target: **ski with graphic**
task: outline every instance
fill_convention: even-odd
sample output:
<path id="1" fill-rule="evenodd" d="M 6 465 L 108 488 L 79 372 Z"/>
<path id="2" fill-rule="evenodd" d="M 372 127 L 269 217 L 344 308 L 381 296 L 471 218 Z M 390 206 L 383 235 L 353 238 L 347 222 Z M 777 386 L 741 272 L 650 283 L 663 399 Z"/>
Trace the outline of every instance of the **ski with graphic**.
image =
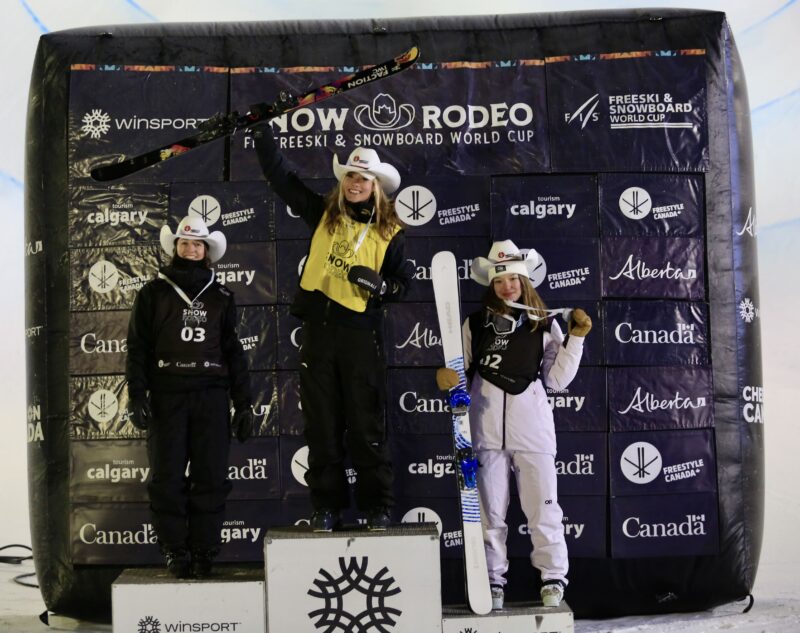
<path id="1" fill-rule="evenodd" d="M 248 113 L 241 115 L 235 111 L 228 114 L 219 113 L 199 124 L 197 132 L 187 137 L 123 161 L 99 166 L 91 170 L 91 176 L 94 180 L 103 182 L 119 179 L 184 153 L 213 141 L 230 135 L 298 108 L 310 106 L 346 91 L 366 85 L 401 72 L 413 66 L 419 55 L 419 48 L 415 46 L 392 59 L 345 76 L 299 95 L 282 92 L 278 100 L 270 104 L 264 103 L 253 105 Z"/>
<path id="2" fill-rule="evenodd" d="M 459 281 L 455 256 L 450 251 L 440 251 L 432 257 L 431 274 L 446 366 L 456 371 L 460 379 L 459 385 L 451 390 L 449 396 L 452 415 L 452 426 L 462 525 L 467 603 L 475 614 L 484 615 L 491 611 L 492 604 L 482 532 L 477 481 L 478 464 L 472 446 L 468 409 L 469 401 L 466 385 L 461 325 Z"/>

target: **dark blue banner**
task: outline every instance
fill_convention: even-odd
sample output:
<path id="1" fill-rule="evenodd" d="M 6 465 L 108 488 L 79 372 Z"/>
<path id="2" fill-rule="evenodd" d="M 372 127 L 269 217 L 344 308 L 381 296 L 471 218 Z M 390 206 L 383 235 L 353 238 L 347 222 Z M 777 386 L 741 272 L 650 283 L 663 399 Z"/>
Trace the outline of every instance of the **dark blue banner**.
<path id="1" fill-rule="evenodd" d="M 541 257 L 541 262 L 533 272 L 531 280 L 538 292 L 549 308 L 572 307 L 563 303 L 573 300 L 592 300 L 599 299 L 601 295 L 599 254 L 599 240 L 595 238 L 552 238 L 548 236 L 535 239 L 514 240 L 519 249 L 534 248 Z"/>
<path id="2" fill-rule="evenodd" d="M 606 495 L 607 463 L 606 433 L 557 433 L 557 442 L 556 469 L 558 477 L 558 489 L 559 495 Z"/>
<path id="3" fill-rule="evenodd" d="M 704 244 L 702 238 L 626 237 L 603 237 L 601 258 L 603 297 L 666 298 L 701 300 L 705 298 Z"/>
<path id="4" fill-rule="evenodd" d="M 674 495 L 647 495 L 611 498 L 611 514 L 610 521 L 612 558 L 630 558 L 715 555 L 719 551 L 717 497 L 716 493 L 698 493 Z"/>
<path id="5" fill-rule="evenodd" d="M 599 175 L 600 197 L 600 220 L 602 235 L 637 235 L 702 237 L 704 228 L 705 190 L 702 176 L 690 174 L 636 174 L 603 174 Z"/>
<path id="6" fill-rule="evenodd" d="M 126 310 L 131 307 L 138 291 L 146 283 L 155 278 L 161 263 L 160 257 L 162 252 L 159 246 L 140 246 L 70 249 L 69 254 L 70 280 L 70 311 Z"/>
<path id="7" fill-rule="evenodd" d="M 631 302 L 609 301 L 604 303 L 605 345 L 606 364 L 611 365 L 655 366 L 664 365 L 708 365 L 708 310 L 706 304 L 668 301 L 645 301 Z"/>
<path id="8" fill-rule="evenodd" d="M 135 428 L 130 421 L 128 411 L 128 399 L 127 384 L 123 375 L 97 375 L 95 376 L 78 376 L 69 378 L 69 432 L 71 439 L 87 440 L 102 439 L 127 439 L 143 437 L 143 433 Z"/>
<path id="9" fill-rule="evenodd" d="M 698 492 L 708 492 L 716 490 L 716 463 L 713 443 L 714 439 L 713 429 L 651 432 L 613 433 L 609 438 L 611 496 L 667 494 Z"/>
<path id="10" fill-rule="evenodd" d="M 276 436 L 266 438 L 252 438 L 244 444 L 234 440 L 231 444 L 229 456 L 228 478 L 233 487 L 228 499 L 276 499 L 281 497 L 279 453 L 278 440 Z"/>
<path id="11" fill-rule="evenodd" d="M 387 361 L 390 366 L 419 366 L 440 367 L 444 362 L 438 320 L 435 307 L 433 303 L 411 304 L 396 303 L 386 305 L 385 310 L 384 326 L 385 336 L 385 346 Z"/>
<path id="12" fill-rule="evenodd" d="M 163 564 L 163 558 L 158 547 L 156 535 L 152 525 L 151 513 L 148 503 L 96 503 L 94 504 L 71 504 L 69 517 L 72 542 L 71 557 L 74 564 L 134 564 L 138 565 Z"/>
<path id="13" fill-rule="evenodd" d="M 463 176 L 447 178 L 443 177 L 429 178 L 410 175 L 403 178 L 402 185 L 395 196 L 395 208 L 409 236 L 447 236 L 451 237 L 472 236 L 484 236 L 488 234 L 490 221 L 489 178 Z"/>
<path id="14" fill-rule="evenodd" d="M 608 368 L 608 394 L 610 427 L 612 431 L 645 431 L 712 427 L 714 422 L 712 380 L 710 368 L 690 367 L 638 367 L 634 369 L 622 368 Z"/>
<path id="15" fill-rule="evenodd" d="M 127 352 L 127 336 L 129 317 L 129 310 L 106 312 L 75 312 L 70 315 L 69 342 L 69 371 L 70 375 L 93 374 L 124 374 Z"/>
<path id="16" fill-rule="evenodd" d="M 396 499 L 395 506 L 393 513 L 394 519 L 404 523 L 419 523 L 428 522 L 436 524 L 440 537 L 440 553 L 442 558 L 463 558 L 463 541 L 461 516 L 457 499 L 455 495 L 453 497 L 441 498 L 426 498 L 400 497 Z"/>
<path id="17" fill-rule="evenodd" d="M 302 343 L 302 321 L 290 314 L 288 305 L 278 305 L 277 310 L 277 368 L 285 370 L 296 370 L 300 368 L 300 347 Z"/>
<path id="18" fill-rule="evenodd" d="M 551 389 L 545 386 L 549 403 L 553 411 L 555 426 L 558 431 L 578 432 L 583 431 L 595 431 L 606 432 L 608 428 L 608 417 L 606 397 L 606 369 L 602 367 L 581 367 L 572 381 L 566 389 L 560 390 Z M 600 339 L 598 334 L 595 338 Z"/>
<path id="19" fill-rule="evenodd" d="M 289 207 L 267 186 L 268 199 L 275 210 L 276 239 L 280 240 L 308 238 L 312 235 L 310 228 L 300 216 Z M 332 176 L 331 178 L 313 179 L 309 178 L 304 180 L 304 184 L 314 191 L 322 195 L 326 194 L 338 183 Z"/>
<path id="20" fill-rule="evenodd" d="M 272 306 L 249 306 L 237 309 L 239 317 L 237 325 L 237 334 L 248 361 L 249 370 L 270 370 L 275 368 L 277 352 L 277 327 L 276 308 Z"/>
<path id="21" fill-rule="evenodd" d="M 157 242 L 160 229 L 167 221 L 167 202 L 168 188 L 164 185 L 129 185 L 103 187 L 83 186 L 70 189 L 70 207 L 68 217 L 68 233 L 70 246 L 115 246 Z"/>
<path id="22" fill-rule="evenodd" d="M 424 498 L 433 497 L 446 498 L 458 496 L 458 485 L 456 477 L 456 467 L 453 456 L 454 452 L 452 434 L 442 435 L 406 435 L 396 434 L 391 437 L 392 465 L 394 474 L 395 494 L 415 498 Z"/>
<path id="23" fill-rule="evenodd" d="M 547 94 L 553 170 L 561 171 L 706 171 L 709 163 L 706 103 L 705 51 L 701 49 L 673 51 L 645 51 L 552 57 L 547 59 Z"/>
<path id="24" fill-rule="evenodd" d="M 238 183 L 221 182 L 217 183 L 176 183 L 171 186 L 169 207 L 174 229 L 184 216 L 200 217 L 211 231 L 218 230 L 225 234 L 228 243 L 243 242 L 260 242 L 275 239 L 274 200 L 264 182 L 242 182 Z"/>
<path id="25" fill-rule="evenodd" d="M 563 527 L 570 558 L 607 558 L 606 531 L 607 497 L 602 496 L 560 496 L 558 500 L 563 512 Z M 509 557 L 526 559 L 530 558 L 532 547 L 530 531 L 526 518 L 520 507 L 516 494 L 511 500 L 507 516 L 508 532 L 507 544 Z"/>
<path id="26" fill-rule="evenodd" d="M 492 178 L 492 222 L 491 233 L 494 240 L 530 238 L 534 239 L 547 236 L 592 237 L 598 236 L 598 210 L 596 177 L 589 175 L 537 175 Z"/>
<path id="27" fill-rule="evenodd" d="M 146 485 L 150 473 L 150 469 L 145 442 L 138 440 L 107 440 L 103 441 L 70 441 L 70 499 L 74 502 L 116 501 L 125 502 L 144 502 L 148 500 Z"/>
<path id="28" fill-rule="evenodd" d="M 228 287 L 234 293 L 237 306 L 257 304 L 276 304 L 276 242 L 258 242 L 260 243 L 228 244 L 225 254 L 222 259 L 213 265 L 217 281 Z"/>
<path id="29" fill-rule="evenodd" d="M 196 133 L 201 122 L 217 113 L 227 111 L 228 85 L 228 69 L 205 66 L 131 66 L 86 64 L 72 66 L 69 76 L 69 103 L 68 162 L 70 179 L 88 179 L 93 168 L 137 155 Z M 208 143 L 175 160 L 165 161 L 129 176 L 125 182 L 147 182 L 208 181 L 222 180 L 225 143 Z"/>
<path id="30" fill-rule="evenodd" d="M 329 177 L 332 153 L 337 153 L 342 163 L 353 146 L 371 147 L 377 150 L 382 160 L 393 164 L 402 174 L 413 172 L 428 175 L 475 175 L 548 171 L 549 165 L 544 65 L 541 59 L 516 61 L 427 63 L 374 84 L 369 84 L 312 108 L 299 108 L 272 121 L 272 129 L 279 146 L 303 177 Z M 250 104 L 274 100 L 282 90 L 297 94 L 337 78 L 353 70 L 328 67 L 298 69 L 250 68 L 234 69 L 231 74 L 231 108 L 242 112 L 247 111 Z M 260 178 L 251 136 L 241 135 L 234 138 L 231 148 L 231 180 L 247 180 Z"/>
<path id="31" fill-rule="evenodd" d="M 435 368 L 424 368 L 422 369 L 389 369 L 387 379 L 387 419 L 393 433 L 405 434 L 419 434 L 426 435 L 451 433 L 452 418 L 446 392 L 439 391 L 435 381 Z"/>
<path id="32" fill-rule="evenodd" d="M 278 304 L 291 304 L 299 287 L 300 278 L 308 252 L 309 240 L 283 240 L 275 243 L 277 253 L 276 260 L 277 268 L 276 275 Z"/>
<path id="33" fill-rule="evenodd" d="M 476 257 L 486 257 L 491 245 L 486 238 L 468 237 L 444 240 L 433 237 L 409 237 L 406 241 L 405 252 L 406 258 L 412 262 L 415 271 L 414 278 L 403 300 L 407 302 L 434 301 L 433 287 L 431 281 L 431 261 L 434 254 L 443 250 L 452 251 L 455 255 L 460 283 L 461 302 L 479 302 L 487 288 L 471 280 L 469 276 L 472 259 Z"/>

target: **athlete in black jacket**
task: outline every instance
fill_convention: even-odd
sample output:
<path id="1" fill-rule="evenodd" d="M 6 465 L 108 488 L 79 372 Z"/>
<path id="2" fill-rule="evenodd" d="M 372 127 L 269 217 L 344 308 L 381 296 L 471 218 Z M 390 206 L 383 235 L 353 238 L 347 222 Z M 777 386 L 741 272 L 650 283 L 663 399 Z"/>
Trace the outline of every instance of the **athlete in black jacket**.
<path id="1" fill-rule="evenodd" d="M 370 530 L 386 530 L 393 505 L 392 472 L 385 423 L 385 363 L 382 347 L 382 301 L 400 299 L 413 276 L 413 267 L 404 254 L 405 236 L 389 195 L 399 187 L 400 177 L 395 168 L 379 160 L 375 150 L 363 148 L 353 150 L 344 166 L 334 157 L 333 171 L 340 183 L 324 198 L 310 189 L 285 167 L 267 125 L 255 132 L 257 153 L 268 184 L 309 226 L 313 234 L 291 313 L 303 320 L 301 356 L 300 392 L 305 424 L 304 434 L 309 448 L 309 467 L 305 476 L 315 511 L 311 523 L 314 531 L 329 531 L 340 523 L 340 511 L 350 505 L 344 461 L 346 443 L 356 475 L 356 505 L 367 514 L 367 523 Z"/>
<path id="2" fill-rule="evenodd" d="M 171 263 L 139 291 L 131 313 L 127 342 L 128 350 L 126 373 L 134 426 L 147 430 L 147 444 L 151 475 L 148 487 L 154 527 L 170 573 L 178 577 L 210 575 L 211 562 L 218 551 L 226 498 L 231 486 L 227 479 L 230 426 L 229 393 L 235 409 L 233 426 L 240 441 L 245 441 L 252 432 L 253 419 L 247 362 L 235 330 L 236 308 L 232 292 L 217 282 L 208 264 L 222 257 L 226 243 L 222 232 L 210 233 L 201 219 L 186 217 L 173 235 L 167 226 L 162 228 L 161 243 L 166 253 L 174 255 Z M 192 462 L 187 478 L 187 463 Z"/>

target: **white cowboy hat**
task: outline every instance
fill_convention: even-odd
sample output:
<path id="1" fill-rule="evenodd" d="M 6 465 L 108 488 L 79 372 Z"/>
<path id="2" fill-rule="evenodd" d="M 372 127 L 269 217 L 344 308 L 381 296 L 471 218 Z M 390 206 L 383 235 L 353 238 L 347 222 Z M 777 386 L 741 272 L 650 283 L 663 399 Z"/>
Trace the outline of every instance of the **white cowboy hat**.
<path id="1" fill-rule="evenodd" d="M 511 240 L 493 242 L 488 258 L 478 257 L 472 260 L 470 277 L 479 284 L 487 286 L 491 284 L 494 277 L 507 274 L 516 274 L 530 277 L 535 269 L 539 266 L 541 259 L 536 249 L 529 249 L 525 255 Z"/>
<path id="2" fill-rule="evenodd" d="M 386 194 L 390 194 L 397 190 L 400 185 L 401 178 L 397 170 L 390 164 L 381 162 L 375 150 L 368 148 L 356 148 L 350 154 L 345 165 L 339 163 L 338 156 L 334 154 L 333 161 L 333 172 L 338 181 L 342 180 L 348 172 L 357 172 L 369 179 L 377 179 Z"/>
<path id="3" fill-rule="evenodd" d="M 217 261 L 225 254 L 227 243 L 225 235 L 219 231 L 209 232 L 204 222 L 199 217 L 186 216 L 180 222 L 174 235 L 166 224 L 162 228 L 160 234 L 160 243 L 163 250 L 172 257 L 177 239 L 199 240 L 206 244 L 208 257 L 212 263 Z"/>

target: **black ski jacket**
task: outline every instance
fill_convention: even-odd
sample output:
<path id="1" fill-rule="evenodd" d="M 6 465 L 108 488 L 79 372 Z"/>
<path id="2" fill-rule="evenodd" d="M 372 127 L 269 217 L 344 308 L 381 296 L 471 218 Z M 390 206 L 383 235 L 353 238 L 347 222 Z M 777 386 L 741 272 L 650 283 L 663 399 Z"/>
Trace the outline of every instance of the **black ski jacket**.
<path id="1" fill-rule="evenodd" d="M 157 305 L 176 296 L 176 291 L 169 283 L 161 279 L 156 279 L 147 283 L 138 293 L 132 309 L 128 328 L 126 374 L 130 399 L 143 398 L 148 390 L 155 392 L 180 392 L 202 390 L 212 387 L 229 388 L 236 411 L 250 406 L 252 401 L 247 361 L 236 331 L 237 315 L 233 293 L 216 281 L 202 294 L 225 290 L 220 324 L 219 347 L 216 355 L 223 359 L 227 370 L 215 375 L 199 375 L 190 377 L 158 371 L 155 360 L 157 351 L 155 347 L 159 325 L 156 321 Z M 196 266 L 179 261 L 172 265 L 162 268 L 160 272 L 177 284 L 191 299 L 209 282 L 209 269 L 204 266 Z"/>

